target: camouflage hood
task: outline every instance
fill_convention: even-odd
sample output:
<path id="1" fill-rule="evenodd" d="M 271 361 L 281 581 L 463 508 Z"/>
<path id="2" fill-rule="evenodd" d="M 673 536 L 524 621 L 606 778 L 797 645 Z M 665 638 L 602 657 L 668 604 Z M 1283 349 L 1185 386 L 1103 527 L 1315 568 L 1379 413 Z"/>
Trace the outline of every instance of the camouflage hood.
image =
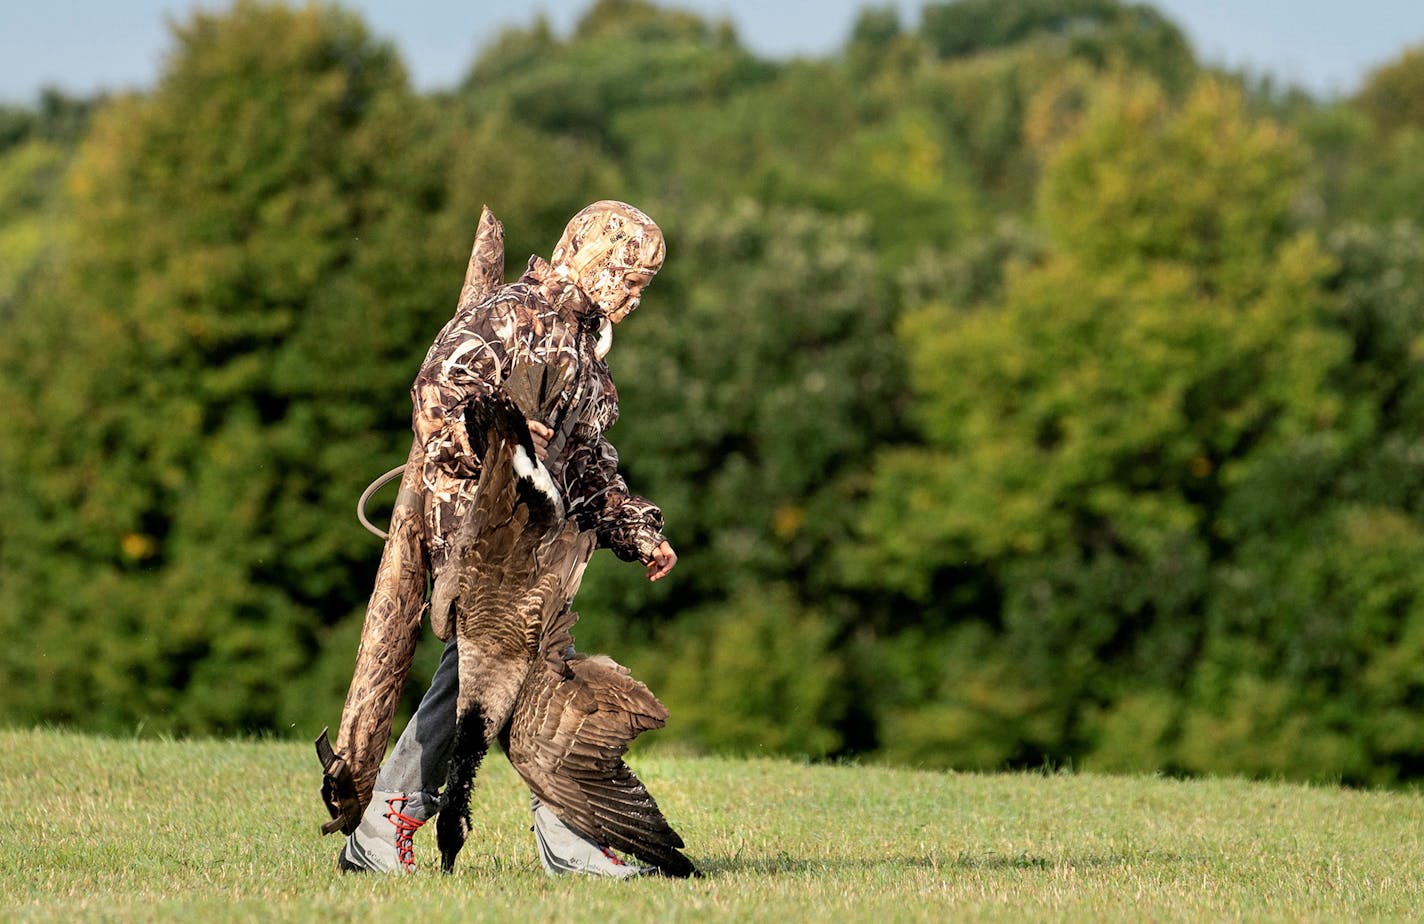
<path id="1" fill-rule="evenodd" d="M 642 288 L 661 266 L 665 256 L 665 244 L 661 230 L 645 213 L 626 203 L 614 200 L 603 200 L 587 206 L 571 219 L 552 255 L 551 263 L 559 275 L 575 283 L 588 297 L 604 318 L 615 324 L 638 306 Z"/>

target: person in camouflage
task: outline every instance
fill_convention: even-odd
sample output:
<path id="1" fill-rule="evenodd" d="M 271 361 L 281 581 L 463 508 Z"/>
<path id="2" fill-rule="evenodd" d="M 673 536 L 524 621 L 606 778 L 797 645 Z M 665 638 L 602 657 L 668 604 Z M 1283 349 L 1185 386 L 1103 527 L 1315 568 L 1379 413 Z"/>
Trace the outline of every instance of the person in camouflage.
<path id="1" fill-rule="evenodd" d="M 642 291 L 664 262 L 663 234 L 649 217 L 627 203 L 605 200 L 590 205 L 573 217 L 548 261 L 532 256 L 523 277 L 462 308 L 437 336 L 412 386 L 413 426 L 422 455 L 420 477 L 430 570 L 437 583 L 451 554 L 450 544 L 470 510 L 479 471 L 479 456 L 463 421 L 466 403 L 493 392 L 516 362 L 532 359 L 572 369 L 549 420 L 527 422 L 537 451 L 566 502 L 568 514 L 623 560 L 644 563 L 648 579 L 658 581 L 671 571 L 678 558 L 662 532 L 663 516 L 654 504 L 631 493 L 618 470 L 618 454 L 603 434 L 618 417 L 617 393 L 604 358 L 611 344 L 612 328 L 638 306 Z M 377 775 L 371 801 L 337 859 L 341 869 L 403 873 L 415 870 L 412 836 L 439 808 L 437 792 L 444 780 L 454 738 L 458 672 L 453 641 L 446 647 L 426 695 Z M 534 829 L 541 862 L 549 873 L 576 872 L 620 877 L 640 872 L 603 847 L 585 840 L 534 800 Z M 430 614 L 437 636 L 449 638 L 448 614 L 435 610 Z"/>

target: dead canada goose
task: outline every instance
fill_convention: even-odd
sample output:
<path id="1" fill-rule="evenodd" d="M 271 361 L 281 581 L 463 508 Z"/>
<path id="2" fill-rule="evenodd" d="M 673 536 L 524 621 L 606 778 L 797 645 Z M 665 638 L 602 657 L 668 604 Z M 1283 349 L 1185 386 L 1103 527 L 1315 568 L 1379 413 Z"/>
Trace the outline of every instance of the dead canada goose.
<path id="1" fill-rule="evenodd" d="M 465 419 L 473 440 L 483 433 L 483 458 L 473 512 L 432 596 L 432 619 L 442 619 L 452 609 L 460 672 L 456 738 L 436 829 L 444 871 L 449 872 L 470 831 L 469 801 L 476 773 L 491 740 L 499 737 L 514 767 L 537 797 L 565 823 L 588 839 L 633 854 L 669 876 L 696 875 L 694 865 L 678 850 L 685 845 L 662 815 L 651 795 L 622 760 L 630 742 L 643 731 L 663 726 L 668 712 L 650 691 L 609 658 L 575 655 L 571 629 L 578 617 L 570 607 L 596 539 L 564 516 L 562 501 L 543 466 L 536 460 L 524 418 L 548 419 L 561 390 L 565 370 L 528 361 L 516 367 L 500 391 L 470 406 Z"/>

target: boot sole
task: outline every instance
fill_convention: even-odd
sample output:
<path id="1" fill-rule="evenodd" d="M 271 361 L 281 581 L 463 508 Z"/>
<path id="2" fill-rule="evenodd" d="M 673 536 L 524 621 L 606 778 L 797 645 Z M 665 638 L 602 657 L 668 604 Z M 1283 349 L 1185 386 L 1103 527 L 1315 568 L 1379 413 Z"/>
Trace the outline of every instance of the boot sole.
<path id="1" fill-rule="evenodd" d="M 364 867 L 356 864 L 347 858 L 345 848 L 338 853 L 336 860 L 336 867 L 339 872 L 344 873 L 368 873 L 371 871 Z"/>

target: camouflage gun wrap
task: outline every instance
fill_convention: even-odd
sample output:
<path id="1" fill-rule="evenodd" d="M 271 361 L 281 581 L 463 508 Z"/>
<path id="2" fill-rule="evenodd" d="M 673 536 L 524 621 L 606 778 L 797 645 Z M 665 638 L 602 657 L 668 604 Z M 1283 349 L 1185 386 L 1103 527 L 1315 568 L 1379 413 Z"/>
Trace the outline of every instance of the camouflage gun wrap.
<path id="1" fill-rule="evenodd" d="M 422 481 L 425 449 L 417 439 L 410 448 L 373 591 L 369 601 L 351 683 L 344 706 L 335 749 L 330 745 L 325 728 L 315 744 L 324 772 L 322 796 L 332 820 L 322 825 L 323 834 L 354 831 L 368 801 L 388 742 L 396 708 L 410 670 L 425 605 L 429 559 Z M 463 314 L 503 282 L 504 231 L 487 207 L 481 214 L 456 314 Z"/>

